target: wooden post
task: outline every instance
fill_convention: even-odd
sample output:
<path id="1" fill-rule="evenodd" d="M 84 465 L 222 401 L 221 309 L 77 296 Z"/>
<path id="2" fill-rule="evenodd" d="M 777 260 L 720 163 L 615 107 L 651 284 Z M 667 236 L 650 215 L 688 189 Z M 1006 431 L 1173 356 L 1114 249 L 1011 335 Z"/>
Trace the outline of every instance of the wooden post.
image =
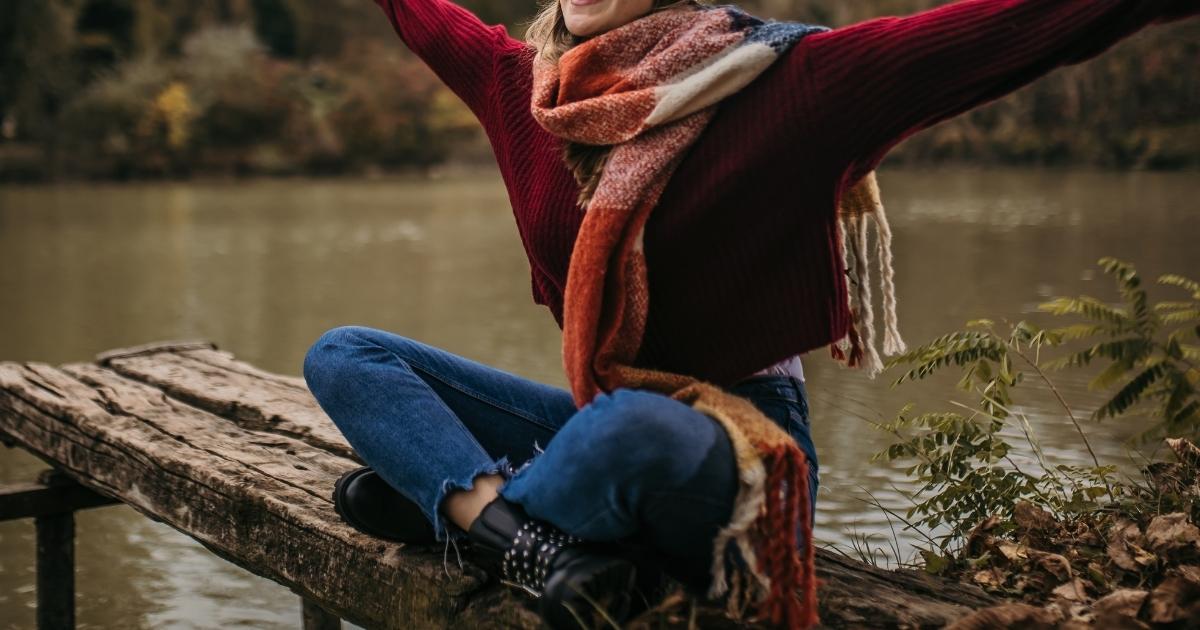
<path id="1" fill-rule="evenodd" d="M 35 517 L 37 551 L 36 555 L 37 575 L 36 581 L 37 613 L 37 626 L 39 630 L 68 630 L 74 628 L 75 607 L 74 570 L 74 519 L 72 512 Z"/>
<path id="2" fill-rule="evenodd" d="M 0 521 L 34 517 L 36 533 L 36 571 L 37 627 L 41 630 L 70 629 L 74 627 L 74 510 L 114 504 L 117 500 L 97 494 L 80 485 L 59 471 L 52 469 L 41 473 L 36 483 L 0 485 Z"/>
<path id="3" fill-rule="evenodd" d="M 118 500 L 98 494 L 84 487 L 55 471 L 48 471 L 41 474 L 39 482 L 34 483 L 0 484 L 0 522 L 11 520 L 56 515 L 68 512 L 120 503 Z"/>
<path id="4" fill-rule="evenodd" d="M 330 613 L 318 604 L 306 598 L 302 597 L 302 608 L 303 630 L 340 630 L 341 626 L 341 619 L 337 616 Z"/>

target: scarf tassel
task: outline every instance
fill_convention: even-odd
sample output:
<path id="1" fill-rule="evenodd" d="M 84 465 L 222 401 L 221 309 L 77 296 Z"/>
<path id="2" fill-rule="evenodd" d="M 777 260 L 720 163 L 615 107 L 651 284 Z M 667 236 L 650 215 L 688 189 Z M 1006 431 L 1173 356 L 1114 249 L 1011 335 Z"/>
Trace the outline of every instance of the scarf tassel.
<path id="1" fill-rule="evenodd" d="M 845 337 L 831 345 L 831 356 L 851 367 L 864 367 L 872 379 L 883 370 L 883 362 L 875 342 L 875 317 L 871 285 L 869 257 L 874 254 L 879 271 L 883 311 L 883 354 L 890 355 L 904 352 L 907 347 L 899 332 L 895 290 L 892 233 L 883 207 L 874 171 L 847 192 L 839 209 L 837 225 L 840 247 L 850 287 L 847 294 L 852 320 Z M 869 233 L 872 223 L 875 227 L 875 249 L 871 250 Z"/>
<path id="2" fill-rule="evenodd" d="M 777 625 L 788 628 L 809 628 L 819 623 L 812 532 L 811 498 L 809 492 L 807 460 L 799 449 L 784 447 L 776 451 L 771 458 L 774 463 L 767 481 L 768 491 L 764 526 L 776 535 L 762 537 L 761 551 L 758 555 L 759 570 L 770 577 L 770 590 L 758 613 Z M 803 553 L 798 544 L 796 528 L 797 523 L 801 527 L 804 540 Z"/>
<path id="3" fill-rule="evenodd" d="M 714 555 L 713 582 L 708 597 L 718 597 L 728 592 L 726 607 L 732 619 L 743 619 L 746 607 L 754 605 L 754 617 L 750 622 L 768 622 L 774 626 L 794 630 L 810 628 L 819 623 L 815 558 L 812 542 L 813 517 L 807 457 L 795 444 L 782 444 L 763 456 L 763 470 L 770 471 L 744 497 L 739 496 L 730 526 L 717 536 L 715 550 L 723 550 L 727 541 L 734 540 L 747 565 L 755 567 L 749 574 L 744 570 L 735 571 L 727 580 L 724 553 Z M 754 513 L 752 520 L 745 518 L 747 510 Z"/>

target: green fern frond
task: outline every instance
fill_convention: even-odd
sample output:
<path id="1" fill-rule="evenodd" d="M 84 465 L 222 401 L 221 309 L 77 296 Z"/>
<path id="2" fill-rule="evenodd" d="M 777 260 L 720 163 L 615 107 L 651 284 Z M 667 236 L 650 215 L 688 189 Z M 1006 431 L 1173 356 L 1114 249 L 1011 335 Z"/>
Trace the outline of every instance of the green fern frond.
<path id="1" fill-rule="evenodd" d="M 1067 368 L 1082 367 L 1089 365 L 1092 359 L 1099 357 L 1122 363 L 1128 367 L 1132 367 L 1136 362 L 1143 359 L 1153 351 L 1153 342 L 1140 337 L 1131 337 L 1124 339 L 1100 343 L 1090 347 L 1045 363 L 1042 368 L 1052 370 L 1059 370 Z"/>
<path id="2" fill-rule="evenodd" d="M 1078 314 L 1094 321 L 1111 324 L 1120 329 L 1131 327 L 1134 321 L 1124 309 L 1110 306 L 1088 296 L 1083 296 L 1076 298 L 1058 298 L 1039 305 L 1038 310 L 1056 315 Z"/>
<path id="3" fill-rule="evenodd" d="M 891 367 L 902 364 L 917 364 L 893 382 L 893 386 L 909 381 L 924 379 L 941 368 L 951 365 L 962 367 L 985 359 L 996 361 L 1005 351 L 1003 344 L 992 333 L 965 331 L 959 331 L 942 336 L 927 344 L 921 346 L 888 361 L 886 366 Z"/>
<path id="4" fill-rule="evenodd" d="M 1158 281 L 1161 284 L 1179 287 L 1192 293 L 1193 299 L 1200 300 L 1200 283 L 1177 274 L 1167 274 L 1160 277 Z"/>
<path id="5" fill-rule="evenodd" d="M 1172 372 L 1165 380 L 1164 386 L 1166 399 L 1162 406 L 1162 416 L 1169 422 L 1185 407 L 1186 401 L 1194 395 L 1194 391 L 1187 382 L 1186 376 L 1178 372 Z"/>
<path id="6" fill-rule="evenodd" d="M 926 343 L 911 349 L 907 352 L 893 357 L 886 362 L 888 367 L 901 364 L 925 361 L 932 357 L 943 353 L 945 347 L 963 338 L 976 337 L 987 334 L 965 331 L 955 331 L 938 337 Z"/>
<path id="7" fill-rule="evenodd" d="M 1055 346 L 1060 345 L 1066 340 L 1059 330 L 1048 330 L 1023 320 L 1013 326 L 1008 342 L 1012 346 L 1019 348 L 1022 345 L 1039 349 L 1044 346 Z"/>
<path id="8" fill-rule="evenodd" d="M 1118 282 L 1118 287 L 1124 296 L 1140 287 L 1141 283 L 1140 277 L 1133 265 L 1127 262 L 1111 257 L 1104 257 L 1099 260 L 1098 263 L 1106 274 L 1114 276 Z"/>
<path id="9" fill-rule="evenodd" d="M 1104 370 L 1089 382 L 1089 389 L 1093 390 L 1104 389 L 1111 386 L 1123 377 L 1132 368 L 1120 362 L 1113 362 Z"/>
<path id="10" fill-rule="evenodd" d="M 1166 365 L 1162 363 L 1155 363 L 1144 370 L 1128 383 L 1094 413 L 1093 417 L 1098 420 L 1107 417 L 1114 417 L 1123 413 L 1140 401 L 1143 394 L 1166 373 L 1167 369 Z"/>
<path id="11" fill-rule="evenodd" d="M 1154 346 L 1153 341 L 1139 337 L 1132 337 L 1097 344 L 1089 349 L 1094 355 L 1116 361 L 1124 362 L 1130 366 L 1148 356 L 1152 353 Z"/>
<path id="12" fill-rule="evenodd" d="M 1055 371 L 1068 368 L 1083 367 L 1091 363 L 1091 359 L 1095 356 L 1091 348 L 1079 351 L 1045 362 L 1041 366 L 1043 369 Z"/>
<path id="13" fill-rule="evenodd" d="M 1162 317 L 1163 323 L 1174 324 L 1188 323 L 1192 321 L 1200 320 L 1200 308 L 1193 310 L 1184 310 L 1166 314 Z"/>
<path id="14" fill-rule="evenodd" d="M 1196 301 L 1163 301 L 1155 304 L 1154 308 L 1159 311 L 1172 310 L 1193 309 L 1197 307 Z"/>
<path id="15" fill-rule="evenodd" d="M 1062 341 L 1072 341 L 1096 336 L 1105 332 L 1109 329 L 1104 325 L 1090 324 L 1076 324 L 1060 328 L 1054 329 L 1053 332 L 1059 335 Z"/>

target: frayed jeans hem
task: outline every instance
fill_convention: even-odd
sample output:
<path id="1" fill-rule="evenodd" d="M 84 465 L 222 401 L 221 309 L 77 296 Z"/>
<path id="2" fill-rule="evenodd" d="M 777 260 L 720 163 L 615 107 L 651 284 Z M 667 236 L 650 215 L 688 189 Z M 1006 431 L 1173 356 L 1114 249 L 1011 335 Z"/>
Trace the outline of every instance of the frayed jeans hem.
<path id="1" fill-rule="evenodd" d="M 466 540 L 467 535 L 466 531 L 444 515 L 440 508 L 449 493 L 456 490 L 471 491 L 474 487 L 475 479 L 482 475 L 500 474 L 505 480 L 511 478 L 514 469 L 506 454 L 495 461 L 478 466 L 468 474 L 458 478 L 447 478 L 442 481 L 439 491 L 435 496 L 433 504 L 435 508 L 431 519 L 435 533 L 435 540 L 449 542 L 451 538 L 456 541 Z"/>

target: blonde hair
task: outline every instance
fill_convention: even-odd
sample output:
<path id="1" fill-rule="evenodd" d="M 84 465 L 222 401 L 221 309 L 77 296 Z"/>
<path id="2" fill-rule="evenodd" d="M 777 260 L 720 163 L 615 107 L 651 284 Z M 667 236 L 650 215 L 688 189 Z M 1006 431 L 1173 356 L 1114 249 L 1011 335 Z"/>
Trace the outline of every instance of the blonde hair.
<path id="1" fill-rule="evenodd" d="M 525 39 L 532 47 L 540 59 L 552 63 L 557 63 L 564 53 L 586 39 L 572 34 L 568 29 L 558 0 L 542 0 L 541 8 L 527 28 Z M 585 208 L 596 190 L 611 148 L 606 145 L 589 145 L 565 141 L 563 149 L 563 159 L 581 188 L 577 202 L 579 206 Z M 651 13 L 681 6 L 697 6 L 703 4 L 705 0 L 653 0 Z"/>

